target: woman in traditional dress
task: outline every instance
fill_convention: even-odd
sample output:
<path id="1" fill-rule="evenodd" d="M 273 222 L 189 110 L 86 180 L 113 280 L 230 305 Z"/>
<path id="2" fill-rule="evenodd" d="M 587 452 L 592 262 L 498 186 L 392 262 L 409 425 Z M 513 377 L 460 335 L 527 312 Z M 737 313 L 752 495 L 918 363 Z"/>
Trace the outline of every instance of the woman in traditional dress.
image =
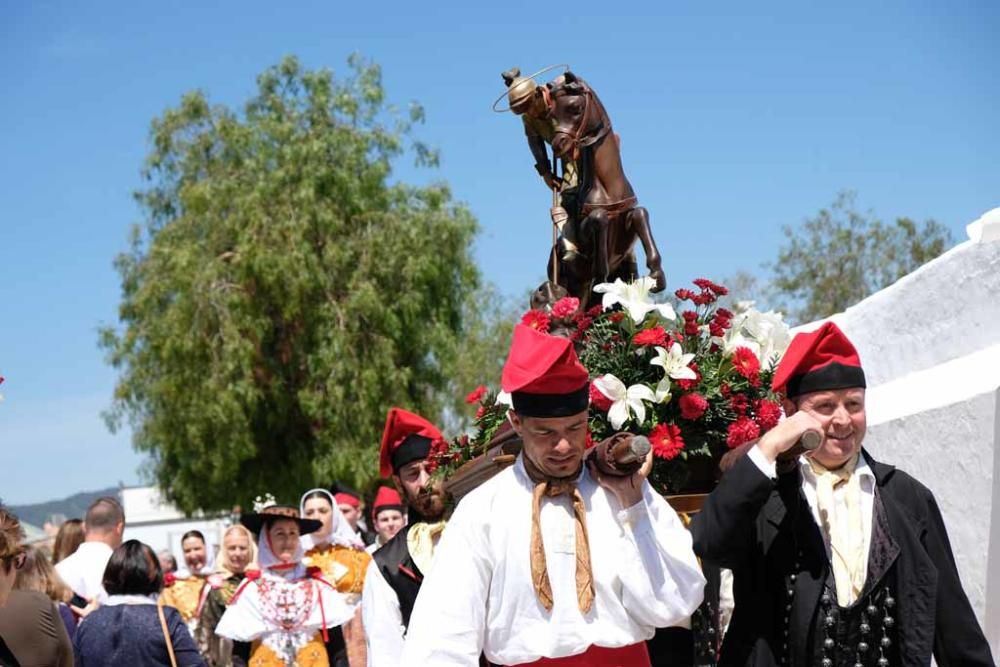
<path id="1" fill-rule="evenodd" d="M 364 543 L 339 510 L 335 497 L 328 490 L 318 488 L 305 492 L 300 501 L 300 513 L 306 518 L 322 521 L 322 528 L 302 539 L 308 564 L 321 568 L 326 579 L 334 584 L 339 592 L 345 594 L 348 603 L 355 609 L 357 618 L 331 634 L 327 647 L 333 667 L 361 666 L 367 663 L 364 637 L 360 615 L 360 601 L 365 575 L 371 558 L 364 548 Z"/>
<path id="2" fill-rule="evenodd" d="M 164 587 L 161 596 L 161 603 L 177 609 L 193 637 L 197 636 L 200 609 L 208 590 L 208 577 L 212 570 L 208 566 L 210 555 L 204 535 L 199 530 L 190 530 L 182 536 L 181 543 L 185 564 L 185 568 L 175 573 L 164 575 Z"/>
<path id="3" fill-rule="evenodd" d="M 245 667 L 249 658 L 250 645 L 243 642 L 236 642 L 216 634 L 216 628 L 237 589 L 244 579 L 248 570 L 258 570 L 256 545 L 252 534 L 245 526 L 237 524 L 229 527 L 224 534 L 222 548 L 216 560 L 215 573 L 208 577 L 208 591 L 201 609 L 197 640 L 206 655 L 209 665 L 213 667 Z"/>
<path id="4" fill-rule="evenodd" d="M 258 534 L 259 570 L 246 572 L 246 578 L 237 590 L 216 628 L 216 634 L 236 641 L 252 642 L 249 663 L 250 667 L 292 666 L 305 667 L 330 667 L 324 642 L 329 638 L 328 629 L 342 625 L 353 617 L 353 609 L 331 583 L 324 578 L 319 567 L 306 565 L 300 536 L 318 531 L 323 526 L 320 521 L 300 518 L 297 508 L 273 504 L 273 499 L 265 504 L 255 506 L 256 512 L 241 516 L 241 523 Z"/>

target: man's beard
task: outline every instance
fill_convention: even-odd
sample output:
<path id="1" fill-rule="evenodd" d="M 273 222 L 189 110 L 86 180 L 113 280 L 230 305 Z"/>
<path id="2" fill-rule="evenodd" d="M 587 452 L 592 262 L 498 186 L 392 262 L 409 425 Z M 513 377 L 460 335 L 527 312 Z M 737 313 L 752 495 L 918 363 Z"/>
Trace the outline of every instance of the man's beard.
<path id="1" fill-rule="evenodd" d="M 408 490 L 404 489 L 403 494 L 404 498 L 409 506 L 424 519 L 428 521 L 436 521 L 442 518 L 446 509 L 445 499 L 443 494 L 440 489 L 433 486 L 429 486 L 423 488 L 417 495 L 411 495 Z"/>

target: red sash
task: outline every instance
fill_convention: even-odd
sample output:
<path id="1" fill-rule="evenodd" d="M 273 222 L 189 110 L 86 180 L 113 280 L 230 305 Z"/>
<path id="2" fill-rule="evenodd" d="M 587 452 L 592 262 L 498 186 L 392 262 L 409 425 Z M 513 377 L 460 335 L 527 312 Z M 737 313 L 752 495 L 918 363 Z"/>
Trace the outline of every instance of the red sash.
<path id="1" fill-rule="evenodd" d="M 584 653 L 560 658 L 544 658 L 528 663 L 523 663 L 512 667 L 525 667 L 529 666 L 548 667 L 650 667 L 650 660 L 645 642 L 640 642 L 635 644 L 618 648 L 609 648 L 592 645 Z"/>

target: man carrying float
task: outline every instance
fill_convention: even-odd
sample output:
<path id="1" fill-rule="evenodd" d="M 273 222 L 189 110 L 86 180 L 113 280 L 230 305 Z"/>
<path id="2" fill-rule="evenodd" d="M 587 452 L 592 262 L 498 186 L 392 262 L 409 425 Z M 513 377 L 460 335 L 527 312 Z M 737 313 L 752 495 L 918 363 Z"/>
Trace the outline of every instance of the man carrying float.
<path id="1" fill-rule="evenodd" d="M 495 665 L 563 665 L 604 667 L 650 665 L 645 643 L 657 628 L 676 624 L 689 617 L 702 601 L 705 580 L 692 550 L 692 539 L 674 512 L 645 480 L 649 465 L 628 476 L 610 476 L 583 462 L 588 440 L 589 374 L 578 360 L 571 341 L 518 324 L 502 379 L 503 390 L 512 394 L 511 422 L 524 444 L 516 463 L 467 495 L 456 510 L 438 549 L 433 572 L 425 579 L 413 613 L 401 664 L 405 666 L 479 665 L 481 653 Z"/>

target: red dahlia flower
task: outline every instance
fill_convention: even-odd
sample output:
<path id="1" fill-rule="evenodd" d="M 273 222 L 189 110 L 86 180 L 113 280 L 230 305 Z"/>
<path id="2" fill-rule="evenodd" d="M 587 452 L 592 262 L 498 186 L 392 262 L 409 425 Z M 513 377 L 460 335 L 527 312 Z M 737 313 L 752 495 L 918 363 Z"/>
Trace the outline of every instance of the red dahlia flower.
<path id="1" fill-rule="evenodd" d="M 756 420 L 762 431 L 767 431 L 775 427 L 778 423 L 782 415 L 782 409 L 778 403 L 764 399 L 760 399 L 754 402 L 754 410 L 756 414 Z"/>
<path id="2" fill-rule="evenodd" d="M 707 400 L 701 395 L 697 393 L 689 393 L 681 396 L 679 400 L 679 405 L 682 418 L 693 421 L 702 417 L 709 405 Z"/>
<path id="3" fill-rule="evenodd" d="M 759 382 L 760 363 L 753 351 L 745 346 L 741 346 L 736 348 L 732 358 L 733 367 L 739 374 L 753 383 L 755 379 Z"/>
<path id="4" fill-rule="evenodd" d="M 576 313 L 579 308 L 580 302 L 578 298 L 572 297 L 563 297 L 556 302 L 552 307 L 551 312 L 553 317 L 560 319 L 566 319 L 571 317 Z"/>
<path id="5" fill-rule="evenodd" d="M 662 326 L 656 326 L 651 328 L 642 330 L 633 336 L 632 343 L 637 346 L 667 346 L 667 336 L 665 331 Z"/>
<path id="6" fill-rule="evenodd" d="M 522 316 L 521 323 L 542 333 L 548 333 L 550 328 L 551 321 L 548 315 L 542 311 L 533 309 L 527 312 Z"/>
<path id="7" fill-rule="evenodd" d="M 673 424 L 659 424 L 649 433 L 649 438 L 654 455 L 659 458 L 666 460 L 672 460 L 684 449 L 684 443 L 681 433 L 680 428 Z"/>
<path id="8" fill-rule="evenodd" d="M 729 425 L 727 436 L 727 446 L 730 448 L 735 448 L 760 436 L 760 427 L 752 420 L 745 416 L 741 416 L 736 421 Z"/>

